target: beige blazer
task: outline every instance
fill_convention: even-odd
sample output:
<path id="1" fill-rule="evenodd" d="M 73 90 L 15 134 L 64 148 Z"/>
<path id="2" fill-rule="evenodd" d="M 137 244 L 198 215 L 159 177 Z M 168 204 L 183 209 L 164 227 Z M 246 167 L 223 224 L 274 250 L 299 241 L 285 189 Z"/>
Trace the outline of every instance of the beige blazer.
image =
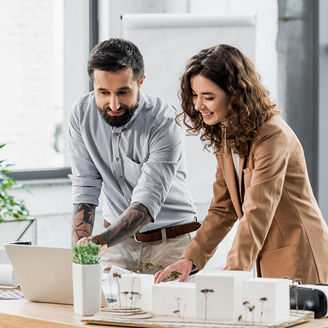
<path id="1" fill-rule="evenodd" d="M 280 278 L 285 277 L 301 279 L 303 283 L 328 283 L 328 229 L 313 194 L 309 180 L 302 146 L 293 131 L 280 116 L 276 115 L 266 122 L 259 130 L 251 145 L 249 154 L 247 158 L 240 158 L 239 171 L 239 184 L 237 185 L 234 167 L 230 149 L 222 149 L 217 156 L 218 164 L 214 186 L 214 196 L 206 218 L 182 256 L 195 262 L 200 270 L 214 253 L 217 246 L 239 218 L 239 225 L 230 251 L 228 255 L 225 270 L 251 270 L 256 261 L 258 276 Z"/>

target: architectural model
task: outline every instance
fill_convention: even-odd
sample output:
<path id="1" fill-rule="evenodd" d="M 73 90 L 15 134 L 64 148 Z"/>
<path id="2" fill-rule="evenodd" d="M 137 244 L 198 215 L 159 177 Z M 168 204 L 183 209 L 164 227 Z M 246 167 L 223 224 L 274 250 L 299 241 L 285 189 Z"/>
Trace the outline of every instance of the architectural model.
<path id="1" fill-rule="evenodd" d="M 290 280 L 284 279 L 252 278 L 252 272 L 219 270 L 208 272 L 201 272 L 196 275 L 195 282 L 180 282 L 176 281 L 164 282 L 154 285 L 154 275 L 132 273 L 114 275 L 118 285 L 118 302 L 110 308 L 103 310 L 98 319 L 105 320 L 112 318 L 119 320 L 128 319 L 126 310 L 132 311 L 129 318 L 153 320 L 186 323 L 190 326 L 192 322 L 203 327 L 217 323 L 230 322 L 239 325 L 270 327 L 280 327 L 280 325 L 302 320 L 306 321 L 308 313 L 297 313 L 298 317 L 296 320 L 290 312 L 289 287 Z M 144 321 L 145 327 L 151 321 Z"/>

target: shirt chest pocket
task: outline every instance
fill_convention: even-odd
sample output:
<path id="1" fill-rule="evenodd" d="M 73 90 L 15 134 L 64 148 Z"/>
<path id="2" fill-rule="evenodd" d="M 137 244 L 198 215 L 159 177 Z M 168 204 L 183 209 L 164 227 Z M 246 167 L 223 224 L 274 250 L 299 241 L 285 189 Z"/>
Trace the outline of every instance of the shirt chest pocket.
<path id="1" fill-rule="evenodd" d="M 128 157 L 125 157 L 123 162 L 124 174 L 125 178 L 129 184 L 133 187 L 135 187 L 136 186 L 141 175 L 142 164 L 134 161 Z"/>

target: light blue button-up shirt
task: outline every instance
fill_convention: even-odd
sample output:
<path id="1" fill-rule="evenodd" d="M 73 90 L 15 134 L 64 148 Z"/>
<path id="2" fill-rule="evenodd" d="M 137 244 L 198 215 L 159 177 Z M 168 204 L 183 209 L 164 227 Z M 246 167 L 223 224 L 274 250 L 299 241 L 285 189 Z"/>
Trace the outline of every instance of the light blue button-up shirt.
<path id="1" fill-rule="evenodd" d="M 111 223 L 116 222 L 124 210 L 133 202 L 139 202 L 147 207 L 154 221 L 141 229 L 142 232 L 170 226 L 183 224 L 191 221 L 195 215 L 195 210 L 187 184 L 184 163 L 182 130 L 175 122 L 176 111 L 172 106 L 155 97 L 146 95 L 140 92 L 139 105 L 130 121 L 121 127 L 113 127 L 107 124 L 101 116 L 96 106 L 94 92 L 90 92 L 79 100 L 74 106 L 71 114 L 69 131 L 72 162 L 72 176 L 71 174 L 73 203 L 89 203 L 97 206 L 100 193 L 102 188 L 104 206 L 103 211 L 105 220 Z"/>

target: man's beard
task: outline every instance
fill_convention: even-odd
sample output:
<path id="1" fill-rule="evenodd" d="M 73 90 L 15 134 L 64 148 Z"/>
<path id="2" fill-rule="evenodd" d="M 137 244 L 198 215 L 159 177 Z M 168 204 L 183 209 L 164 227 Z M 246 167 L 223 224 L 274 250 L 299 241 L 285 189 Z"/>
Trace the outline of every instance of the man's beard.
<path id="1" fill-rule="evenodd" d="M 120 105 L 119 109 L 117 111 L 123 110 L 125 111 L 123 115 L 117 116 L 112 116 L 106 112 L 111 111 L 109 105 L 104 106 L 103 108 L 97 107 L 102 117 L 105 121 L 108 124 L 115 127 L 119 127 L 124 125 L 129 122 L 138 107 L 139 103 L 138 102 L 134 105 L 130 107 L 125 105 Z"/>

